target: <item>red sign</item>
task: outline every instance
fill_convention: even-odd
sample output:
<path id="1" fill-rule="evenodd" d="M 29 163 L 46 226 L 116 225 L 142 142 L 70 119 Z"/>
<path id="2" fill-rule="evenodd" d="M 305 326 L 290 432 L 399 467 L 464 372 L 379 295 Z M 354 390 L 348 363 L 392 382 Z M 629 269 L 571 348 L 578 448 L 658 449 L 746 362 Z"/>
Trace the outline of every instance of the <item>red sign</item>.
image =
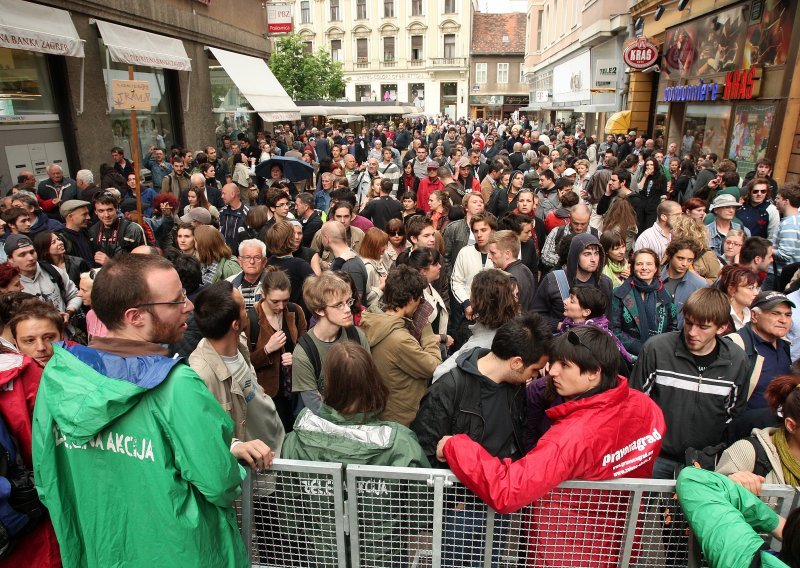
<path id="1" fill-rule="evenodd" d="M 292 6 L 289 4 L 279 4 L 267 3 L 267 21 L 268 33 L 288 33 L 292 32 Z"/>
<path id="2" fill-rule="evenodd" d="M 659 52 L 658 47 L 645 38 L 640 38 L 630 43 L 624 48 L 623 55 L 624 62 L 630 67 L 636 69 L 645 69 L 656 64 L 659 57 Z"/>
<path id="3" fill-rule="evenodd" d="M 737 70 L 728 72 L 726 75 L 723 98 L 726 100 L 749 100 L 759 96 L 762 71 L 760 67 L 753 67 L 747 70 Z"/>

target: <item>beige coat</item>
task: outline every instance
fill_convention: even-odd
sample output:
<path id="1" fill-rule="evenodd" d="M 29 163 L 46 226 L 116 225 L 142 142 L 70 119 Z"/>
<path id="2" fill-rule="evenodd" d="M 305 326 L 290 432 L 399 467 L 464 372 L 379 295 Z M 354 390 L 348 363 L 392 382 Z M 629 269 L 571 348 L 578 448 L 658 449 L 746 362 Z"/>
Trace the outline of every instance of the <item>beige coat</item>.
<path id="1" fill-rule="evenodd" d="M 724 451 L 715 471 L 724 475 L 729 475 L 741 471 L 753 472 L 756 460 L 756 453 L 752 444 L 746 440 L 739 440 Z M 757 438 L 764 448 L 773 470 L 765 477 L 767 484 L 785 484 L 781 462 L 776 449 L 770 437 L 778 428 L 766 428 L 753 431 L 753 435 Z"/>
<path id="2" fill-rule="evenodd" d="M 234 440 L 247 441 L 247 404 L 240 386 L 232 377 L 221 357 L 208 340 L 203 338 L 189 357 L 189 365 L 204 381 L 207 387 L 234 422 Z M 269 430 L 277 435 L 272 440 L 261 440 L 272 449 L 281 448 L 284 435 L 284 429 L 271 398 L 265 396 L 272 409 L 271 415 L 262 418 L 268 421 Z M 245 359 L 252 373 L 255 388 L 262 388 L 255 382 L 256 373 L 251 363 L 247 346 L 243 334 L 239 342 L 238 349 Z"/>
<path id="3" fill-rule="evenodd" d="M 390 393 L 386 407 L 379 418 L 385 421 L 395 421 L 408 427 L 416 416 L 420 401 L 424 394 L 436 368 L 441 362 L 441 355 L 439 345 L 439 335 L 433 333 L 430 324 L 426 325 L 420 342 L 410 333 L 407 327 L 409 320 L 393 315 L 364 311 L 360 325 L 369 342 L 372 357 Z"/>

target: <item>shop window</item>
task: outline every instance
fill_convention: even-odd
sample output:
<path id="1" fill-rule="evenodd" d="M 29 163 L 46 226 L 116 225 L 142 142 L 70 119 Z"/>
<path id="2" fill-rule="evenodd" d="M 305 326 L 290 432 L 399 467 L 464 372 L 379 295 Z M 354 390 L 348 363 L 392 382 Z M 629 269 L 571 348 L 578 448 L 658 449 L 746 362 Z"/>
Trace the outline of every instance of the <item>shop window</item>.
<path id="1" fill-rule="evenodd" d="M 381 84 L 381 94 L 383 102 L 392 102 L 397 100 L 397 84 Z"/>
<path id="2" fill-rule="evenodd" d="M 476 63 L 475 74 L 475 84 L 483 84 L 487 83 L 487 71 L 488 63 Z"/>
<path id="3" fill-rule="evenodd" d="M 390 18 L 394 17 L 394 0 L 384 0 L 384 18 Z"/>
<path id="4" fill-rule="evenodd" d="M 458 94 L 456 82 L 443 82 L 441 85 L 441 102 L 442 108 L 441 112 L 444 114 L 448 114 L 452 117 L 455 117 Z"/>
<path id="5" fill-rule="evenodd" d="M 668 104 L 658 104 L 656 107 L 656 113 L 654 118 L 653 133 L 654 139 L 662 138 L 662 140 L 666 140 L 666 129 L 668 108 Z"/>
<path id="6" fill-rule="evenodd" d="M 688 104 L 686 107 L 681 138 L 678 143 L 681 156 L 688 154 L 698 157 L 710 153 L 715 153 L 720 156 L 724 154 L 730 127 L 731 106 L 727 105 L 716 106 Z"/>
<path id="7" fill-rule="evenodd" d="M 371 90 L 371 85 L 367 84 L 363 84 L 361 85 L 356 85 L 356 96 L 357 100 L 362 101 L 372 101 Z"/>
<path id="8" fill-rule="evenodd" d="M 45 56 L 37 52 L 0 48 L 0 123 L 13 120 L 15 122 L 22 120 L 26 122 L 55 121 L 59 120 L 54 100 Z"/>
<path id="9" fill-rule="evenodd" d="M 407 100 L 412 102 L 413 105 L 418 108 L 424 108 L 424 83 L 409 83 L 408 87 L 409 89 L 409 95 Z"/>
<path id="10" fill-rule="evenodd" d="M 301 0 L 301 23 L 307 24 L 311 23 L 311 13 L 310 0 Z"/>
<path id="11" fill-rule="evenodd" d="M 411 16 L 423 16 L 423 0 L 411 0 Z"/>
<path id="12" fill-rule="evenodd" d="M 499 84 L 507 84 L 509 81 L 509 63 L 497 63 L 497 78 L 496 82 Z"/>
<path id="13" fill-rule="evenodd" d="M 340 21 L 340 11 L 339 0 L 330 0 L 330 21 Z"/>
<path id="14" fill-rule="evenodd" d="M 755 170 L 755 165 L 758 160 L 766 157 L 770 133 L 772 128 L 775 115 L 775 106 L 759 104 L 742 104 L 736 106 L 733 115 L 733 125 L 730 144 L 727 157 L 736 161 L 739 173 L 743 175 L 750 171 Z"/>
<path id="15" fill-rule="evenodd" d="M 134 80 L 148 81 L 150 87 L 151 105 L 150 111 L 137 111 L 138 135 L 140 158 L 152 146 L 168 149 L 177 142 L 173 120 L 173 108 L 172 99 L 176 81 L 167 75 L 177 73 L 157 68 L 134 66 Z M 253 110 L 218 63 L 209 59 L 212 90 L 212 112 L 217 123 L 217 131 L 220 138 L 225 133 L 237 133 L 252 128 L 251 118 Z M 110 115 L 113 131 L 113 144 L 123 148 L 127 157 L 132 156 L 131 139 L 131 113 L 127 111 L 112 109 Z M 107 94 L 111 92 L 112 81 L 116 79 L 129 80 L 128 64 L 112 62 L 101 38 L 100 41 L 100 61 L 109 61 L 109 68 L 103 68 L 104 79 L 107 86 Z M 224 85 L 215 84 L 214 65 L 221 71 L 215 75 L 222 81 L 224 76 Z"/>

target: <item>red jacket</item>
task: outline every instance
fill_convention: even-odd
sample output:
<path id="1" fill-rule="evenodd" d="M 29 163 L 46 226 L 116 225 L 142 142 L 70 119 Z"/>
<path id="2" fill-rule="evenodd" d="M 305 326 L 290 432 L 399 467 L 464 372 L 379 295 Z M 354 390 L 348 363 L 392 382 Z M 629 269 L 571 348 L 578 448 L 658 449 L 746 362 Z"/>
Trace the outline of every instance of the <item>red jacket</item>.
<path id="1" fill-rule="evenodd" d="M 617 387 L 599 394 L 563 403 L 547 410 L 552 426 L 526 456 L 515 462 L 493 458 L 485 449 L 465 435 L 458 435 L 448 441 L 443 449 L 450 468 L 465 485 L 491 507 L 501 513 L 511 513 L 544 497 L 560 483 L 571 479 L 606 480 L 621 477 L 650 477 L 655 459 L 659 453 L 665 428 L 662 412 L 649 397 L 629 387 L 626 379 L 620 376 Z M 615 566 L 628 509 L 627 503 L 615 503 L 626 498 L 590 495 L 583 491 L 568 490 L 552 500 L 545 498 L 533 508 L 530 531 L 535 541 L 532 546 L 537 565 L 569 566 L 571 557 L 577 566 Z M 597 517 L 608 513 L 602 532 L 606 546 L 597 542 L 597 534 L 587 535 L 588 527 L 598 525 Z M 563 542 L 573 543 L 569 558 L 565 558 Z M 585 554 L 578 552 L 586 535 Z M 605 502 L 593 505 L 599 498 Z"/>
<path id="2" fill-rule="evenodd" d="M 430 212 L 429 201 L 430 195 L 435 191 L 444 191 L 444 186 L 441 180 L 437 177 L 434 182 L 430 182 L 430 178 L 425 178 L 420 180 L 417 191 L 417 207 L 421 209 L 426 213 Z"/>
<path id="3" fill-rule="evenodd" d="M 0 411 L 11 435 L 16 441 L 25 466 L 32 470 L 31 452 L 32 448 L 31 429 L 33 409 L 43 369 L 32 359 L 17 353 L 0 353 Z M 56 537 L 51 523 L 48 519 L 40 524 L 35 530 L 22 538 L 10 556 L 4 561 L 0 561 L 0 568 L 15 568 L 27 566 L 42 568 L 53 568 L 61 566 L 60 554 Z"/>

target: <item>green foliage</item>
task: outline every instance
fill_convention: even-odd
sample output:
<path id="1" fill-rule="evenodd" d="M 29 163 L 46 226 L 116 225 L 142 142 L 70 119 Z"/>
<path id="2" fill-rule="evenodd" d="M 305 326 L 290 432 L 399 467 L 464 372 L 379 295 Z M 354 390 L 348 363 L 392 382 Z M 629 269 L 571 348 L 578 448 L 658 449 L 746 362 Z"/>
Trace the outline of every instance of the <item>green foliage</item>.
<path id="1" fill-rule="evenodd" d="M 270 58 L 269 65 L 272 72 L 293 100 L 316 100 L 340 98 L 344 95 L 346 79 L 344 77 L 341 63 L 333 62 L 327 50 L 321 48 L 314 54 L 304 53 L 302 41 L 297 34 L 287 34 L 276 41 L 276 49 Z"/>

